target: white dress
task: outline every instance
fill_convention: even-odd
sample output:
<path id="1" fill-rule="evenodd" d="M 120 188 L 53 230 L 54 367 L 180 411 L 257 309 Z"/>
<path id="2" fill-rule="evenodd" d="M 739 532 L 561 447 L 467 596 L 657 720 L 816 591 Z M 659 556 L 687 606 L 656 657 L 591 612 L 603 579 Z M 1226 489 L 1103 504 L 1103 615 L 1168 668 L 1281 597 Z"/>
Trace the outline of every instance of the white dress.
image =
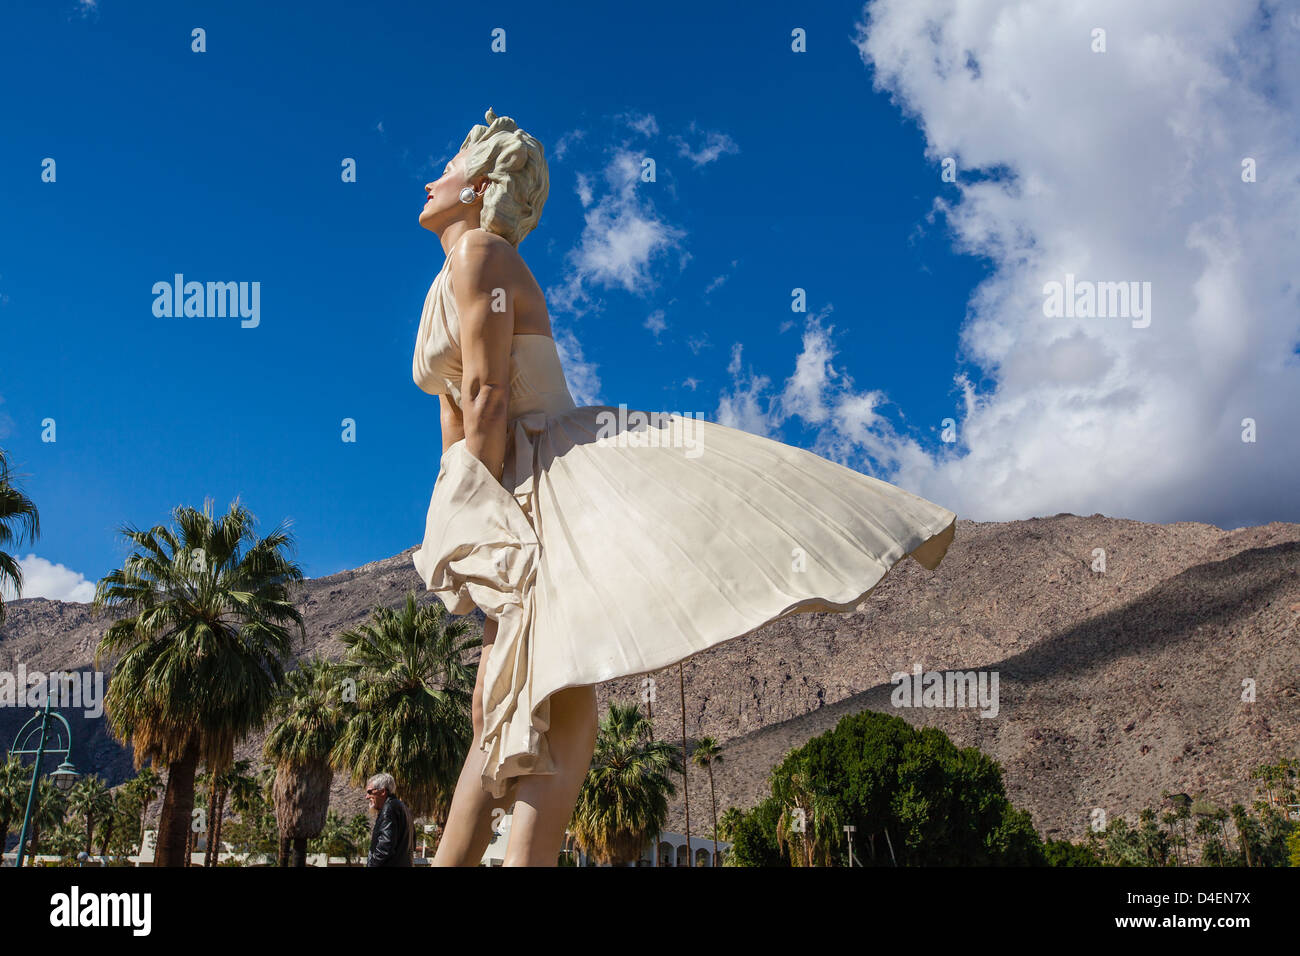
<path id="1" fill-rule="evenodd" d="M 938 566 L 954 537 L 956 513 L 915 495 L 795 447 L 689 416 L 652 417 L 608 406 L 574 406 L 553 339 L 541 334 L 515 334 L 512 344 L 507 446 L 501 483 L 458 440 L 444 452 L 428 509 L 424 539 L 412 558 L 420 576 L 455 615 L 478 608 L 499 625 L 484 677 L 483 786 L 499 799 L 516 775 L 556 772 L 548 750 L 549 696 L 560 690 L 657 670 L 794 613 L 854 611 L 893 566 L 909 555 L 930 571 Z M 460 400 L 461 365 L 456 304 L 450 285 L 450 256 L 426 295 L 414 352 L 413 378 L 422 390 Z"/>

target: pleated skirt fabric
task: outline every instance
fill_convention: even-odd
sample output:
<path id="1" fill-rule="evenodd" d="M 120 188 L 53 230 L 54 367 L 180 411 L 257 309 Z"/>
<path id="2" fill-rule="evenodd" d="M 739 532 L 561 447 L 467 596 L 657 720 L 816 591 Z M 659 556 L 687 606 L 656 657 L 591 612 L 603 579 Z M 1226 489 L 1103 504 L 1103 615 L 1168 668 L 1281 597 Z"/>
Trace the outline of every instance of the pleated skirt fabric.
<path id="1" fill-rule="evenodd" d="M 538 410 L 510 421 L 503 481 L 498 482 L 459 440 L 444 453 L 428 511 L 424 541 L 413 557 L 424 582 L 458 615 L 479 607 L 500 626 L 484 674 L 484 787 L 500 798 L 514 776 L 555 771 L 548 748 L 549 696 L 565 688 L 651 672 L 797 612 L 853 612 L 894 565 L 909 555 L 930 571 L 938 566 L 954 537 L 956 513 L 915 495 L 796 447 L 689 416 L 651 416 L 607 406 L 582 406 L 556 414 Z"/>

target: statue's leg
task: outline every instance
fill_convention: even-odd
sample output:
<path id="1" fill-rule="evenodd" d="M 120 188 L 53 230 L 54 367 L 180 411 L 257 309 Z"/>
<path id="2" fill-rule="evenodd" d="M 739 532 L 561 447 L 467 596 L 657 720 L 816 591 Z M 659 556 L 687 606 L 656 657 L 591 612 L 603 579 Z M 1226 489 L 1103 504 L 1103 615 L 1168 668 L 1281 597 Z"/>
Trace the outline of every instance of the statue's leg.
<path id="1" fill-rule="evenodd" d="M 494 822 L 493 814 L 498 808 L 507 811 L 516 798 L 512 787 L 503 798 L 496 800 L 482 787 L 481 776 L 487 755 L 478 748 L 483 726 L 482 691 L 488 656 L 497 633 L 497 622 L 488 618 L 484 627 L 484 639 L 472 701 L 472 718 L 474 738 L 459 776 L 445 829 L 431 865 L 438 866 L 478 866 L 492 838 L 493 824 L 504 816 L 498 813 Z"/>
<path id="2" fill-rule="evenodd" d="M 556 773 L 529 775 L 517 778 L 517 794 L 504 866 L 556 866 L 579 792 L 589 770 L 597 735 L 597 716 L 595 687 L 590 685 L 561 690 L 550 696 L 550 727 L 547 733 L 550 754 L 557 769 Z"/>

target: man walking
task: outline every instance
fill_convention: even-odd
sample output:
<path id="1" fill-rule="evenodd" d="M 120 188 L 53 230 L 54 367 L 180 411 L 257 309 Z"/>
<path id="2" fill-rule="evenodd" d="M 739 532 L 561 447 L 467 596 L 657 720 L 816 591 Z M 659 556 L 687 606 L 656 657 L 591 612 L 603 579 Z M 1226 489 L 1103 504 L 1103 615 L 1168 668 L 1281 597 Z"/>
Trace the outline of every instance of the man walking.
<path id="1" fill-rule="evenodd" d="M 412 866 L 413 842 L 413 822 L 408 807 L 395 795 L 396 783 L 391 774 L 381 773 L 370 778 L 366 786 L 366 795 L 372 810 L 377 811 L 372 833 L 371 845 L 367 863 L 368 867 Z"/>

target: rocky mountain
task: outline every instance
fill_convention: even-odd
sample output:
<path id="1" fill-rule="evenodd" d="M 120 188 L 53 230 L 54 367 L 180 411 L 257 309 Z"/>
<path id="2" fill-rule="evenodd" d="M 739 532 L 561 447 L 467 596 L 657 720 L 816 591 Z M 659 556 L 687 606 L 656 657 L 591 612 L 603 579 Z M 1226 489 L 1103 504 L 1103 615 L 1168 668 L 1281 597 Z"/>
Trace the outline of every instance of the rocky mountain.
<path id="1" fill-rule="evenodd" d="M 1159 805 L 1161 790 L 1202 794 L 1223 805 L 1255 799 L 1252 768 L 1300 752 L 1300 525 L 1280 523 L 1228 531 L 1200 523 L 1159 524 L 1064 514 L 996 524 L 961 520 L 944 564 L 931 573 L 907 559 L 892 570 L 855 614 L 795 616 L 691 658 L 684 665 L 686 734 L 693 739 L 709 734 L 722 742 L 723 758 L 713 772 L 719 809 L 751 806 L 767 793 L 766 776 L 788 750 L 833 727 L 841 717 L 867 709 L 894 713 L 913 724 L 938 726 L 960 746 L 977 746 L 1002 764 L 1011 801 L 1029 811 L 1044 837 L 1080 837 L 1097 809 L 1134 820 L 1142 807 Z M 305 583 L 299 600 L 309 631 L 301 653 L 341 654 L 337 634 L 364 621 L 375 604 L 398 606 L 407 591 L 421 587 L 408 553 Z M 88 606 L 33 598 L 14 602 L 0 637 L 0 671 L 88 668 L 107 620 L 93 617 Z M 892 675 L 917 669 L 997 675 L 997 709 L 950 706 L 894 707 Z M 131 756 L 108 735 L 105 721 L 74 718 L 74 764 L 118 784 L 132 773 Z M 655 675 L 655 734 L 680 742 L 683 711 L 677 665 Z M 711 825 L 709 775 L 692 766 L 689 773 L 691 830 L 698 835 Z M 601 684 L 599 704 L 641 699 L 642 677 Z M 0 707 L 0 741 L 7 745 L 31 711 Z M 359 790 L 339 779 L 334 802 L 346 814 L 363 808 Z M 682 830 L 684 810 L 679 789 L 668 828 Z M 241 748 L 241 757 L 260 754 L 261 738 Z"/>

